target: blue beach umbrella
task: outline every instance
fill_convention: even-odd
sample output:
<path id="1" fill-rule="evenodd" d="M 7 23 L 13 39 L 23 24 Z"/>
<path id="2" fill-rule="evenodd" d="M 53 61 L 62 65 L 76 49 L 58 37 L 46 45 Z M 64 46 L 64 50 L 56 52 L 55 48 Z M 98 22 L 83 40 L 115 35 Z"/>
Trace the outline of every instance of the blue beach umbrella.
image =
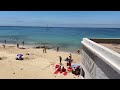
<path id="1" fill-rule="evenodd" d="M 19 57 L 20 57 L 24 56 L 21 54 L 16 55 Z"/>
<path id="2" fill-rule="evenodd" d="M 81 65 L 79 64 L 74 64 L 70 67 L 74 68 L 75 66 L 75 68 Z"/>

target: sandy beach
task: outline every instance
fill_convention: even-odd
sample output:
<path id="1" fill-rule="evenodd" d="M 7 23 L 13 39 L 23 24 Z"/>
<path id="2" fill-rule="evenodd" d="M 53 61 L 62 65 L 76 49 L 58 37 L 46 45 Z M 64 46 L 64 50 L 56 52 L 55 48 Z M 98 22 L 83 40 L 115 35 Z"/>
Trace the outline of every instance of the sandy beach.
<path id="1" fill-rule="evenodd" d="M 6 46 L 4 49 L 2 45 L 0 45 L 0 59 L 1 57 L 0 64 L 0 79 L 80 79 L 80 77 L 76 76 L 74 76 L 70 71 L 65 77 L 63 74 L 57 73 L 59 74 L 54 74 L 55 70 L 55 65 L 59 63 L 59 56 L 62 56 L 62 62 L 65 67 L 66 67 L 66 61 L 64 61 L 69 55 L 70 54 L 69 52 L 63 52 L 61 51 L 57 52 L 54 50 L 47 50 L 47 53 L 43 53 L 43 49 L 38 49 L 27 47 L 29 48 L 24 49 L 20 49 L 15 46 L 17 45 L 6 45 Z M 73 60 L 73 64 L 75 63 L 79 63 L 80 61 L 80 55 L 75 53 L 72 53 L 71 52 Z M 23 54 L 23 56 L 24 60 L 16 60 L 17 54 Z M 29 53 L 29 55 L 25 55 L 28 53 Z"/>

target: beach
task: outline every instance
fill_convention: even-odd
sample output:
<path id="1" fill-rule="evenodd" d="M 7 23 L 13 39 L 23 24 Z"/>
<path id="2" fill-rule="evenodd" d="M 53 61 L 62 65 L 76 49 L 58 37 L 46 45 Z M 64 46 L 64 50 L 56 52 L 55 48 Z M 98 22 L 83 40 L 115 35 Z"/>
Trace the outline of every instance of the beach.
<path id="1" fill-rule="evenodd" d="M 70 54 L 70 53 L 71 52 L 66 52 L 60 51 L 58 52 L 54 50 L 50 50 L 52 49 L 47 50 L 47 53 L 43 53 L 43 49 L 38 49 L 30 47 L 25 47 L 25 49 L 21 49 L 16 47 L 16 45 L 8 44 L 7 44 L 4 49 L 1 43 L 0 48 L 0 59 L 1 57 L 0 64 L 0 79 L 80 79 L 80 77 L 76 76 L 75 76 L 70 72 L 69 71 L 65 77 L 63 74 L 57 73 L 59 74 L 54 74 L 55 70 L 55 65 L 58 64 L 59 64 L 59 56 L 62 56 L 62 63 L 65 67 L 66 69 L 66 63 L 68 62 L 64 61 Z M 80 54 L 75 53 L 71 53 L 72 54 L 73 62 L 72 64 L 79 63 L 80 63 Z M 23 54 L 23 56 L 24 60 L 16 60 L 17 54 Z M 29 55 L 26 54 L 29 53 Z M 20 47 L 22 47 L 21 45 Z"/>

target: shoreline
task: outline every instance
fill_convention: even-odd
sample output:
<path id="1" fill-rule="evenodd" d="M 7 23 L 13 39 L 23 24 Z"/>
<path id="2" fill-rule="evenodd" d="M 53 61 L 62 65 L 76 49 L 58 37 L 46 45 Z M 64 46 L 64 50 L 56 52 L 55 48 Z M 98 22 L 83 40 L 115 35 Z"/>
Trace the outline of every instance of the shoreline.
<path id="1" fill-rule="evenodd" d="M 44 46 L 44 45 L 29 45 L 25 44 L 24 46 L 21 44 L 19 44 L 20 49 L 21 48 L 25 48 L 28 49 L 29 48 L 40 49 L 44 49 L 42 48 L 37 48 L 35 47 Z M 77 49 L 76 51 L 65 50 L 61 50 L 60 48 L 59 52 L 64 52 L 73 54 L 71 53 L 76 54 L 78 53 L 76 53 Z M 17 47 L 17 44 L 11 43 L 7 43 L 6 46 L 12 46 Z M 57 51 L 56 48 L 52 48 L 50 49 L 46 49 L 48 50 Z M 4 43 L 0 43 L 0 46 L 5 45 Z M 49 47 L 49 45 L 45 45 L 47 46 Z M 81 48 L 78 49 L 81 50 Z"/>

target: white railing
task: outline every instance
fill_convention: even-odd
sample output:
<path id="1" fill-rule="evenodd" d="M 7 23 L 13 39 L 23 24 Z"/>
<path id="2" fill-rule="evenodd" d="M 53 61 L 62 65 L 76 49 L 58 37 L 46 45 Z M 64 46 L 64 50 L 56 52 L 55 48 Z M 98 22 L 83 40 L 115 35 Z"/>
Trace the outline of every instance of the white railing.
<path id="1" fill-rule="evenodd" d="M 88 48 L 99 57 L 112 67 L 114 68 L 112 69 L 115 69 L 120 75 L 120 54 L 119 54 L 116 52 L 112 50 L 110 50 L 110 49 L 103 46 L 92 41 L 87 38 L 83 38 L 83 41 L 82 39 L 81 43 Z"/>

